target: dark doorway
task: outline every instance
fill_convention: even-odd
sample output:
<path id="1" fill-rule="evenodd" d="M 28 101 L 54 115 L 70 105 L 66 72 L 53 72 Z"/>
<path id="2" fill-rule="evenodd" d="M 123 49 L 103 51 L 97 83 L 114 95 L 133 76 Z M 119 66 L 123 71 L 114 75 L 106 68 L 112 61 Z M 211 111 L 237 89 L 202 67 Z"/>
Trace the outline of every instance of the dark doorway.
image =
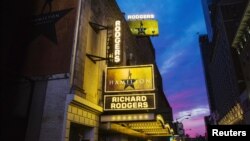
<path id="1" fill-rule="evenodd" d="M 93 132 L 93 128 L 79 124 L 71 122 L 70 129 L 69 141 L 90 141 L 90 138 L 93 137 L 94 133 Z"/>

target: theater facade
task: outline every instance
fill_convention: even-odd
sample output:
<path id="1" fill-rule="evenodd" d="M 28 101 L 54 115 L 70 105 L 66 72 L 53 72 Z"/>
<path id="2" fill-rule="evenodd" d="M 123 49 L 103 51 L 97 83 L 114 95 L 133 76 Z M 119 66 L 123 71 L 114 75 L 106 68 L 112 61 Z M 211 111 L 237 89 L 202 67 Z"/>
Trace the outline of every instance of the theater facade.
<path id="1" fill-rule="evenodd" d="M 136 15 L 133 19 L 132 26 L 130 26 L 125 14 L 121 12 L 115 0 L 55 0 L 51 1 L 37 0 L 30 3 L 26 2 L 22 5 L 25 10 L 20 7 L 16 9 L 23 18 L 17 26 L 18 30 L 10 30 L 9 33 L 23 36 L 7 37 L 5 45 L 9 44 L 3 50 L 5 55 L 7 67 L 5 69 L 4 84 L 2 104 L 3 109 L 3 139 L 7 140 L 44 141 L 109 141 L 124 140 L 131 141 L 152 140 L 156 141 L 167 140 L 173 135 L 172 123 L 173 119 L 172 110 L 164 93 L 161 76 L 155 61 L 155 51 L 149 36 L 159 36 L 159 30 L 144 34 L 142 29 L 149 28 L 151 22 L 158 26 L 155 19 L 135 21 Z M 12 57 L 8 56 L 12 50 L 19 50 Z M 137 16 L 141 17 L 154 18 L 154 16 Z M 132 33 L 132 27 L 139 30 Z M 19 68 L 13 71 L 9 71 L 9 68 Z M 14 18 L 4 17 L 14 22 Z M 6 23 L 6 27 L 12 26 Z M 12 133 L 17 133 L 14 137 Z M 9 42 L 13 40 L 17 42 Z"/>

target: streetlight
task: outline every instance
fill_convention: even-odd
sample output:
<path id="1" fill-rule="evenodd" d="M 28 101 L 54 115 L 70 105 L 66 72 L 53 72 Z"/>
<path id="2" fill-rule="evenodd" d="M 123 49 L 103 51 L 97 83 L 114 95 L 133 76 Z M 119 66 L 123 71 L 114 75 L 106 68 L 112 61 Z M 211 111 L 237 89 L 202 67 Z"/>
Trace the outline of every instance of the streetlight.
<path id="1" fill-rule="evenodd" d="M 178 136 L 182 138 L 185 136 L 185 133 L 182 121 L 186 119 L 190 119 L 188 118 L 192 115 L 190 114 L 186 115 L 184 115 L 180 117 L 176 118 L 175 122 L 173 122 L 175 127 L 175 132 L 178 134 L 176 135 L 180 135 Z"/>

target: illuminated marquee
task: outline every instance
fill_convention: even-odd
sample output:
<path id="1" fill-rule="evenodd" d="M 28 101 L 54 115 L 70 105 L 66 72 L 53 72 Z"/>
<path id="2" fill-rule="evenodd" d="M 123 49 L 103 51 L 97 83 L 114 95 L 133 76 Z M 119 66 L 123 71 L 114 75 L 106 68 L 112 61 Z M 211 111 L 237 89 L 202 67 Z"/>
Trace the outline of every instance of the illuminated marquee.
<path id="1" fill-rule="evenodd" d="M 133 35 L 140 36 L 155 36 L 159 35 L 158 21 L 156 20 L 136 20 L 132 21 L 128 21 L 129 26 L 131 31 Z"/>
<path id="2" fill-rule="evenodd" d="M 130 20 L 144 19 L 154 19 L 155 16 L 152 14 L 137 14 L 133 15 L 128 15 L 127 19 Z"/>
<path id="3" fill-rule="evenodd" d="M 243 112 L 242 108 L 238 102 L 233 108 L 232 106 L 232 109 L 219 121 L 219 125 L 231 125 L 243 120 Z"/>
<path id="4" fill-rule="evenodd" d="M 155 94 L 151 93 L 149 94 L 138 94 L 120 95 L 104 95 L 104 110 L 108 111 L 109 110 L 134 110 L 151 109 L 155 109 Z"/>
<path id="5" fill-rule="evenodd" d="M 140 113 L 138 114 L 131 114 L 115 115 L 102 115 L 101 118 L 101 122 L 119 121 L 140 121 L 145 120 L 143 121 L 152 120 L 150 121 L 155 120 L 155 114 L 151 113 Z"/>
<path id="6" fill-rule="evenodd" d="M 154 76 L 153 65 L 141 65 L 139 66 L 134 66 L 114 67 L 108 67 L 106 71 L 105 88 L 105 92 L 122 92 L 141 91 L 149 91 L 154 90 Z"/>
<path id="7" fill-rule="evenodd" d="M 116 63 L 120 63 L 121 61 L 121 47 L 122 43 L 121 36 L 121 22 L 122 21 L 118 20 L 116 22 L 115 20 L 115 25 L 114 32 L 115 30 L 114 35 L 114 62 Z"/>

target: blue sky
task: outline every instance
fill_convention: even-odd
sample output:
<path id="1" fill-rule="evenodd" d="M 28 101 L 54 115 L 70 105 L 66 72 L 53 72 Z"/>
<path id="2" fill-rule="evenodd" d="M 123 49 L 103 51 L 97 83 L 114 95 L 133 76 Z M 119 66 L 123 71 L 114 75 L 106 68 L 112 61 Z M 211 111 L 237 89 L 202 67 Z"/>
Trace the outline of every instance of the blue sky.
<path id="1" fill-rule="evenodd" d="M 197 134 L 204 135 L 204 130 L 205 130 L 203 117 L 209 114 L 209 109 L 207 99 L 202 63 L 200 54 L 198 38 L 199 34 L 205 34 L 206 30 L 202 7 L 201 0 L 116 0 L 122 12 L 125 12 L 126 15 L 133 14 L 142 14 L 153 13 L 158 21 L 160 33 L 158 37 L 151 37 L 156 53 L 156 61 L 161 73 L 163 80 L 163 85 L 165 94 L 173 109 L 174 119 L 178 118 L 191 113 L 191 118 L 183 121 L 186 132 L 192 136 L 196 136 Z"/>

